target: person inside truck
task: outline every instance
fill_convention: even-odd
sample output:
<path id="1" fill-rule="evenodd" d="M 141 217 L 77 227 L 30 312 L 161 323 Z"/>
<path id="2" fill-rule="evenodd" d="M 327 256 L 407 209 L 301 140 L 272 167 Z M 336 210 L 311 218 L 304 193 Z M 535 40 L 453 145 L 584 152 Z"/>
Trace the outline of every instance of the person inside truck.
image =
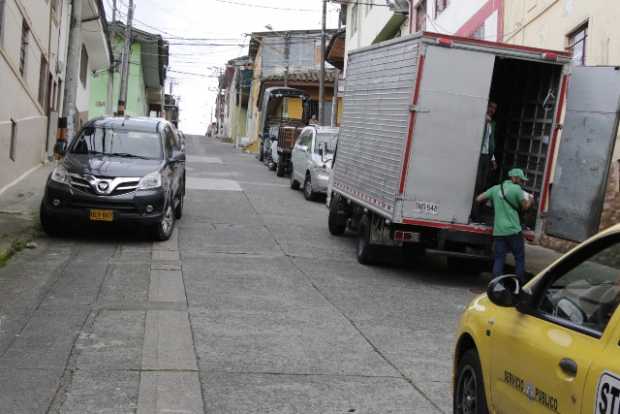
<path id="1" fill-rule="evenodd" d="M 520 218 L 520 213 L 530 208 L 533 202 L 532 197 L 522 189 L 521 185 L 528 181 L 522 169 L 514 168 L 508 172 L 509 179 L 500 184 L 494 186 L 477 196 L 476 201 L 481 204 L 491 200 L 494 210 L 494 223 L 493 227 L 494 247 L 493 277 L 498 277 L 503 275 L 506 256 L 509 251 L 514 255 L 516 266 L 516 274 L 522 282 L 525 282 L 525 245 Z"/>
<path id="2" fill-rule="evenodd" d="M 481 147 L 477 181 L 480 192 L 489 186 L 491 171 L 497 170 L 497 164 L 495 156 L 495 141 L 496 123 L 494 119 L 498 106 L 496 102 L 490 101 L 488 105 L 484 130 Z"/>
<path id="3" fill-rule="evenodd" d="M 488 105 L 486 116 L 484 132 L 483 133 L 476 181 L 475 194 L 481 193 L 493 183 L 493 176 L 498 167 L 495 156 L 495 141 L 496 123 L 494 119 L 498 106 L 496 102 L 490 101 Z M 483 205 L 477 205 L 472 212 L 472 219 L 479 221 L 483 221 Z"/>

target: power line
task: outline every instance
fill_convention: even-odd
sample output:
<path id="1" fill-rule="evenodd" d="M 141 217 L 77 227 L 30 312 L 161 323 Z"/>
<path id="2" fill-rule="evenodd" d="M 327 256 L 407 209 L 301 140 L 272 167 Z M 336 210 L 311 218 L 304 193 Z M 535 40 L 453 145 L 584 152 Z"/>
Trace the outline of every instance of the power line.
<path id="1" fill-rule="evenodd" d="M 321 12 L 321 9 L 315 9 L 293 8 L 281 7 L 253 4 L 238 1 L 230 0 L 214 0 L 221 3 L 231 4 L 238 6 L 256 8 L 284 11 L 299 12 L 317 12 L 315 13 Z"/>

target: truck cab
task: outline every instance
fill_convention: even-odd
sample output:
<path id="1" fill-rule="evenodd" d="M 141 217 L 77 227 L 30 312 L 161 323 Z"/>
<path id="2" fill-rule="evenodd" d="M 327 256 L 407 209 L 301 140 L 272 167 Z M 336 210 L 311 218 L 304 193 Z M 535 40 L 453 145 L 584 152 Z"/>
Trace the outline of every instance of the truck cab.
<path id="1" fill-rule="evenodd" d="M 290 156 L 293 145 L 302 128 L 306 125 L 307 119 L 305 107 L 309 97 L 303 90 L 286 87 L 271 87 L 264 90 L 263 94 L 259 101 L 261 102 L 259 132 L 260 145 L 259 150 L 259 161 L 264 162 L 271 168 L 277 169 L 278 176 L 282 176 L 289 170 Z"/>

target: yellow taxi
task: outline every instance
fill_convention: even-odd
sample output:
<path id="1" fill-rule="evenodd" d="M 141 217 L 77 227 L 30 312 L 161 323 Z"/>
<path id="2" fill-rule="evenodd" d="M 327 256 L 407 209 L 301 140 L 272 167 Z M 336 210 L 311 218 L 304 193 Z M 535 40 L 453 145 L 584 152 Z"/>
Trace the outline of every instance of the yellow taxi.
<path id="1" fill-rule="evenodd" d="M 499 413 L 508 414 L 539 413 L 577 413 L 620 414 L 620 224 L 583 243 L 552 264 L 524 286 L 512 275 L 502 276 L 490 282 L 486 293 L 474 299 L 464 312 L 460 322 L 454 357 L 454 413 L 465 414 Z"/>

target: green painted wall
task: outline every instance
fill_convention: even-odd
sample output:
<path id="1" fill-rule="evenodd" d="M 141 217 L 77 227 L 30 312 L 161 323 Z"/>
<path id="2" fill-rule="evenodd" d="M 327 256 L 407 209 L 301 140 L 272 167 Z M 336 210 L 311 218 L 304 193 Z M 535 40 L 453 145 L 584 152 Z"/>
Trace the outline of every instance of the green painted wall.
<path id="1" fill-rule="evenodd" d="M 135 43 L 131 45 L 130 69 L 130 73 L 128 85 L 128 93 L 126 107 L 126 114 L 133 116 L 144 116 L 148 115 L 148 111 L 142 65 L 141 52 L 141 43 Z M 108 71 L 97 74 L 91 74 L 91 90 L 89 106 L 89 116 L 92 118 L 110 114 L 106 114 L 108 81 L 110 75 Z M 114 75 L 114 79 L 112 109 L 114 113 L 117 108 L 117 104 L 120 92 L 120 64 L 116 69 Z M 123 45 L 123 39 L 116 35 L 112 42 L 112 46 L 115 56 L 120 56 Z"/>

